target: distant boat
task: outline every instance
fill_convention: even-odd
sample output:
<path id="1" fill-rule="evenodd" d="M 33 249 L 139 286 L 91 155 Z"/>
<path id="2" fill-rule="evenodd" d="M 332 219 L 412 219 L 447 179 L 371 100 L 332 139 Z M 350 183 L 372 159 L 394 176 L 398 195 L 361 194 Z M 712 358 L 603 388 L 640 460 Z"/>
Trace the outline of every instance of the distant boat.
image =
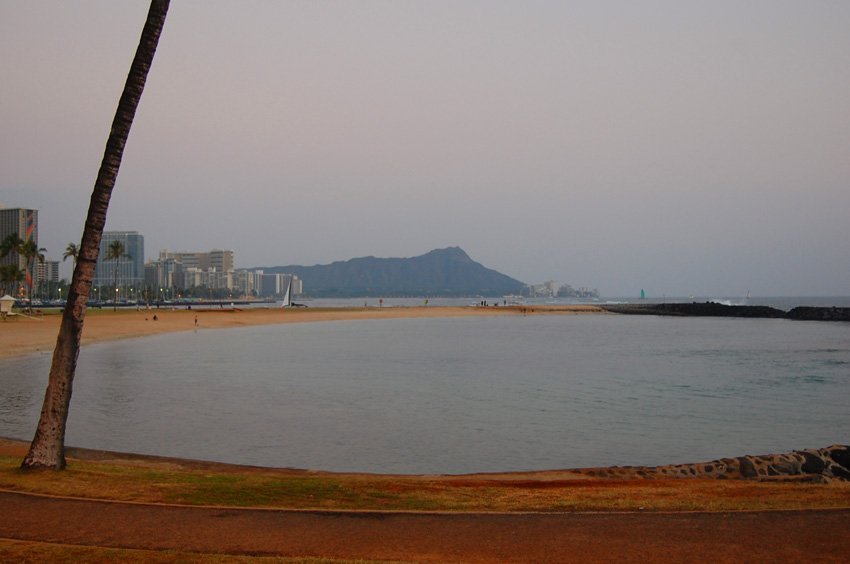
<path id="1" fill-rule="evenodd" d="M 281 308 L 292 307 L 291 297 L 291 293 L 292 279 L 290 278 L 281 304 Z"/>

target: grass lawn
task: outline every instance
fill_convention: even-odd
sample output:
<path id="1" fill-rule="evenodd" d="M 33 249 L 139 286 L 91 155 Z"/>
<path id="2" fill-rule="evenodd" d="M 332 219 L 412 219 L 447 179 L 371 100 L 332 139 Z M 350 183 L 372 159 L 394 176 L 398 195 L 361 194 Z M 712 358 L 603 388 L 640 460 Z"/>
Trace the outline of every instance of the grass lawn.
<path id="1" fill-rule="evenodd" d="M 850 508 L 850 482 L 824 484 L 705 479 L 615 479 L 589 478 L 567 472 L 557 473 L 454 476 L 403 476 L 324 473 L 271 469 L 134 457 L 99 460 L 70 459 L 65 472 L 24 472 L 19 470 L 20 456 L 0 455 L 0 489 L 72 497 L 172 504 L 334 510 L 505 512 L 618 511 L 721 511 Z"/>

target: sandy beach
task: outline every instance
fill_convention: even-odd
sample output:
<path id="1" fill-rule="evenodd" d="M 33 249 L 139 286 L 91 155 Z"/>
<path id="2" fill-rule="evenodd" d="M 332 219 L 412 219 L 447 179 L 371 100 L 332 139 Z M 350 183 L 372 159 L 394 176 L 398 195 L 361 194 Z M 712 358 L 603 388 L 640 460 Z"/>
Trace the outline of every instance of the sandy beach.
<path id="1" fill-rule="evenodd" d="M 173 332 L 275 324 L 370 319 L 425 318 L 476 316 L 534 315 L 562 315 L 604 313 L 600 308 L 588 305 L 572 305 L 574 306 L 518 307 L 414 307 L 303 309 L 260 308 L 242 309 L 175 309 L 125 310 L 91 309 L 87 310 L 82 342 L 84 346 L 91 343 Z M 0 359 L 35 353 L 52 352 L 57 336 L 62 312 L 54 311 L 32 318 L 21 316 L 0 323 L 0 339 L 4 345 L 0 349 Z"/>

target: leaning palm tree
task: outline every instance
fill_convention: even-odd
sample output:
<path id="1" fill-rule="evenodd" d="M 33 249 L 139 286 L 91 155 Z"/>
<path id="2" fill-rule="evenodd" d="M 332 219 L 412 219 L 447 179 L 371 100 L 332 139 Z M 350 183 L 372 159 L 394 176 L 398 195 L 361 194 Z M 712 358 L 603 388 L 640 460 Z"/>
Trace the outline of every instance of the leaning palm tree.
<path id="1" fill-rule="evenodd" d="M 118 291 L 118 281 L 119 263 L 118 261 L 124 258 L 132 258 L 127 254 L 125 252 L 125 248 L 122 242 L 117 240 L 114 240 L 107 249 L 107 254 L 105 258 L 107 260 L 111 260 L 115 261 L 114 276 L 115 297 L 114 302 L 114 311 L 117 311 Z"/>
<path id="2" fill-rule="evenodd" d="M 93 191 L 77 260 L 53 355 L 47 388 L 36 432 L 27 454 L 21 464 L 22 469 L 40 468 L 60 470 L 65 468 L 64 443 L 66 425 L 88 297 L 90 293 L 109 202 L 118 172 L 129 133 L 164 24 L 170 0 L 151 0 L 149 12 L 115 115 Z"/>

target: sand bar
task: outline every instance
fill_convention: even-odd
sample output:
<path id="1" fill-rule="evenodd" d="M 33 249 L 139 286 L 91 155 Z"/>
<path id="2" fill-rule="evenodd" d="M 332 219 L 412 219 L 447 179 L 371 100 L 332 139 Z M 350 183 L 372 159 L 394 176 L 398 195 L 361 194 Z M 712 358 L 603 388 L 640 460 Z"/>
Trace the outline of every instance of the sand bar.
<path id="1" fill-rule="evenodd" d="M 589 305 L 571 305 L 567 306 L 499 307 L 433 307 L 303 308 L 283 309 L 279 308 L 221 309 L 174 309 L 126 310 L 91 309 L 87 311 L 82 341 L 84 345 L 99 342 L 173 332 L 274 324 L 368 319 L 435 318 L 520 315 L 605 313 L 600 308 Z M 0 359 L 36 353 L 51 353 L 55 344 L 62 312 L 54 311 L 34 318 L 20 316 L 0 323 Z"/>

